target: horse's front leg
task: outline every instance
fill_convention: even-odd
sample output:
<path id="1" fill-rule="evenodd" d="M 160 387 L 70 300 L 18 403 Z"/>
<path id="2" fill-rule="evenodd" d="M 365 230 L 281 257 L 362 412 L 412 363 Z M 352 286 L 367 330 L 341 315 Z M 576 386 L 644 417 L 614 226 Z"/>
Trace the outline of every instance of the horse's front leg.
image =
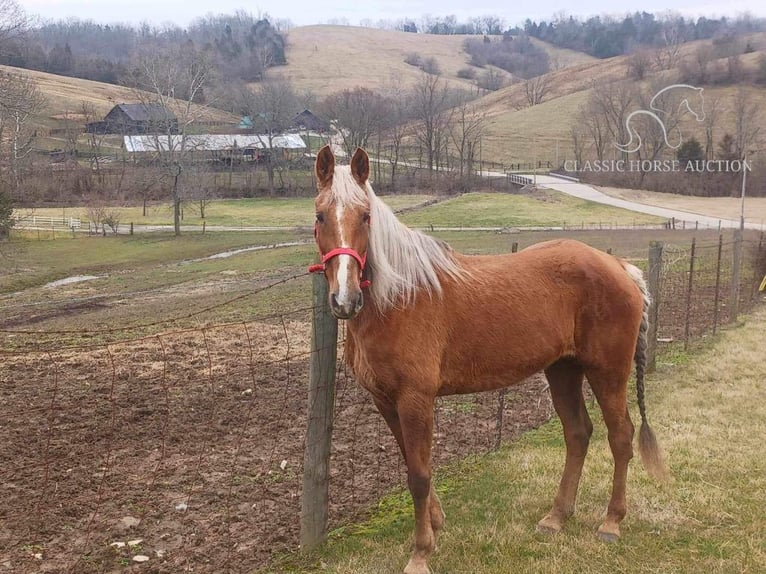
<path id="1" fill-rule="evenodd" d="M 431 478 L 431 449 L 433 426 L 434 396 L 407 393 L 398 400 L 396 409 L 400 423 L 407 467 L 407 483 L 413 499 L 415 519 L 414 551 L 405 569 L 405 574 L 426 574 L 430 572 L 427 563 L 428 559 L 435 549 L 436 541 L 435 531 L 441 527 L 443 522 L 443 514 L 437 497 L 432 493 Z"/>
<path id="2" fill-rule="evenodd" d="M 374 402 L 378 410 L 383 417 L 390 429 L 400 449 L 406 465 L 407 463 L 407 457 L 399 415 L 395 404 L 390 400 L 386 398 L 373 397 Z M 432 529 L 437 536 L 443 528 L 446 517 L 432 483 L 429 496 L 429 509 Z"/>

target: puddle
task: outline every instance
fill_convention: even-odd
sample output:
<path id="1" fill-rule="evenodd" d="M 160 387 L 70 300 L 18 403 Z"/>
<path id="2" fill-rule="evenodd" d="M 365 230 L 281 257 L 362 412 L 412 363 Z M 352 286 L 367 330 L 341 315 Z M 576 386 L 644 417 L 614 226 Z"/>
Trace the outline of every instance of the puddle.
<path id="1" fill-rule="evenodd" d="M 73 276 L 58 280 L 48 283 L 43 286 L 45 288 L 54 288 L 67 285 L 88 281 L 109 277 L 105 275 L 103 276 L 79 275 L 77 276 Z"/>

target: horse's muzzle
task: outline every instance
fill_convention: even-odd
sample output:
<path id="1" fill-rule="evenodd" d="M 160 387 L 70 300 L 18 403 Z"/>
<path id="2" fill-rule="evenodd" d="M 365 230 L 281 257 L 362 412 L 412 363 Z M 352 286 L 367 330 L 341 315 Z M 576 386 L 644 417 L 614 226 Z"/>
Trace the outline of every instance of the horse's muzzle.
<path id="1" fill-rule="evenodd" d="M 350 297 L 348 301 L 339 301 L 336 293 L 330 294 L 330 306 L 333 314 L 336 318 L 345 320 L 352 319 L 357 315 L 364 305 L 364 299 L 362 291 L 359 291 L 356 297 Z"/>

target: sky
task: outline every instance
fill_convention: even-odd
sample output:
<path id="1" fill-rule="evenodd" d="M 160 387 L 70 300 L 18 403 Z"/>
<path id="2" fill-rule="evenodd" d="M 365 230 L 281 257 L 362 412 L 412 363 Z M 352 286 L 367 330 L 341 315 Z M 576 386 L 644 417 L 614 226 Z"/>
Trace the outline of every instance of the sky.
<path id="1" fill-rule="evenodd" d="M 424 15 L 442 16 L 453 14 L 460 20 L 490 14 L 502 17 L 508 25 L 522 24 L 527 17 L 534 20 L 547 19 L 561 12 L 578 16 L 624 13 L 637 7 L 616 9 L 614 0 L 581 0 L 575 4 L 556 2 L 552 0 L 538 0 L 533 3 L 483 0 L 368 0 L 352 2 L 335 0 L 287 0 L 260 3 L 244 0 L 16 0 L 28 13 L 50 19 L 74 17 L 102 22 L 118 22 L 139 23 L 145 21 L 155 24 L 170 22 L 183 26 L 195 18 L 211 13 L 231 13 L 240 8 L 255 14 L 265 12 L 275 18 L 288 19 L 298 26 L 324 23 L 336 19 L 344 19 L 352 25 L 366 19 L 376 21 L 381 19 L 394 20 L 407 17 L 417 19 Z M 641 0 L 640 9 L 649 12 L 661 13 L 670 10 L 689 16 L 734 16 L 747 12 L 757 16 L 766 16 L 766 3 L 762 0 L 699 0 Z"/>

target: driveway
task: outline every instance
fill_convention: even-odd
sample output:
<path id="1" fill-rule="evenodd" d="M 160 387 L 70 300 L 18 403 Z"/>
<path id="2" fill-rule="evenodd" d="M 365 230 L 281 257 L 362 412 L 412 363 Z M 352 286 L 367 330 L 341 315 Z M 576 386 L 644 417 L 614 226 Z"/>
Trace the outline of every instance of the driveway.
<path id="1" fill-rule="evenodd" d="M 677 210 L 637 203 L 609 196 L 595 189 L 589 185 L 565 178 L 548 175 L 538 175 L 536 177 L 537 185 L 558 191 L 581 199 L 669 219 L 673 218 L 677 220 L 689 222 L 694 224 L 698 223 L 699 228 L 738 228 L 740 224 L 739 220 L 726 219 Z M 752 222 L 745 222 L 746 229 L 765 230 L 766 225 Z M 535 176 L 530 174 L 526 174 L 522 176 L 534 180 Z"/>

